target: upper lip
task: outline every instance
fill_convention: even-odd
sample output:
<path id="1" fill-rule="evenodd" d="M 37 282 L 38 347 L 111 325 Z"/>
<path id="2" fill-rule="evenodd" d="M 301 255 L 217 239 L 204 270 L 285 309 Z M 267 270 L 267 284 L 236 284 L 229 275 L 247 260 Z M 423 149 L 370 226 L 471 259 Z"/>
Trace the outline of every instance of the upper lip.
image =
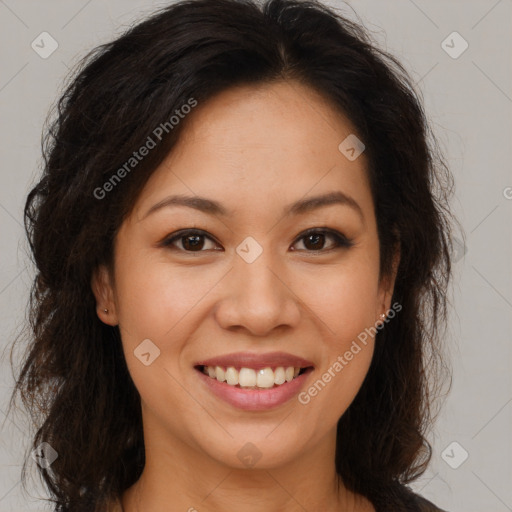
<path id="1" fill-rule="evenodd" d="M 243 367 L 251 368 L 257 370 L 267 367 L 275 368 L 280 366 L 285 367 L 296 367 L 305 368 L 314 366 L 312 362 L 298 356 L 283 352 L 272 352 L 260 354 L 245 352 L 239 352 L 219 356 L 197 362 L 195 366 L 213 366 L 242 368 Z"/>

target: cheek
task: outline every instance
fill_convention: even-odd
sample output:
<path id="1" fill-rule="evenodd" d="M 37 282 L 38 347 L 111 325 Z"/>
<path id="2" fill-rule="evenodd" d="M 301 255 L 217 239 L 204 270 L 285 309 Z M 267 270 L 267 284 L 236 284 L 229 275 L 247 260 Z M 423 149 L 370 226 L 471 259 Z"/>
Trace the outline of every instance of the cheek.
<path id="1" fill-rule="evenodd" d="M 200 279 L 191 281 L 181 272 L 174 269 L 169 273 L 169 266 L 160 261 L 156 261 L 142 251 L 138 253 L 132 250 L 129 256 L 127 251 L 116 266 L 116 282 L 118 317 L 124 354 L 130 375 L 142 399 L 143 406 L 151 409 L 153 414 L 176 430 L 180 429 L 180 422 L 166 417 L 165 413 L 170 408 L 177 410 L 191 409 L 197 405 L 184 390 L 179 377 L 180 371 L 177 366 L 180 352 L 189 337 L 193 326 L 188 322 L 189 314 L 207 291 L 208 282 L 199 286 Z M 162 404 L 167 404 L 163 411 Z M 147 352 L 150 356 L 144 357 Z M 186 432 L 180 434 L 186 436 Z"/>
<path id="2" fill-rule="evenodd" d="M 312 310 L 325 324 L 327 333 L 336 343 L 345 344 L 349 339 L 353 339 L 364 329 L 374 325 L 376 306 L 378 299 L 378 266 L 371 261 L 365 261 L 354 257 L 352 262 L 347 262 L 330 269 L 326 275 L 312 274 L 303 280 L 303 288 L 309 292 L 305 301 Z"/>
<path id="3" fill-rule="evenodd" d="M 166 403 L 173 403 L 177 407 L 184 405 L 191 407 L 191 403 L 180 404 L 183 399 L 183 390 L 177 378 L 183 370 L 180 366 L 181 355 L 198 326 L 203 320 L 208 296 L 219 282 L 223 273 L 214 272 L 206 266 L 202 269 L 191 266 L 171 266 L 161 253 L 156 259 L 154 254 L 142 251 L 138 252 L 132 249 L 130 255 L 126 251 L 116 267 L 116 283 L 118 319 L 124 353 L 130 374 L 140 394 L 148 404 L 157 396 L 165 397 Z M 150 354 L 149 359 L 153 360 L 153 353 L 158 355 L 149 366 L 145 366 L 137 356 L 148 351 L 139 348 L 148 346 Z"/>
<path id="4" fill-rule="evenodd" d="M 166 337 L 178 324 L 185 323 L 181 321 L 207 293 L 214 284 L 213 276 L 204 276 L 199 272 L 194 272 L 189 268 L 181 269 L 175 266 L 171 268 L 169 263 L 157 259 L 152 255 L 146 253 L 133 251 L 128 257 L 121 259 L 117 268 L 116 282 L 119 323 L 124 327 L 130 337 L 144 338 L 149 337 L 163 342 Z"/>
<path id="5" fill-rule="evenodd" d="M 317 324 L 322 326 L 323 352 L 321 367 L 318 372 L 317 379 L 306 391 L 303 402 L 313 401 L 318 410 L 328 411 L 329 420 L 334 423 L 346 410 L 357 394 L 365 378 L 371 363 L 374 347 L 375 310 L 378 290 L 378 259 L 363 256 L 359 253 L 334 269 L 330 269 L 329 278 L 316 279 L 311 276 L 304 284 L 306 290 L 316 290 L 310 296 L 308 305 L 320 320 Z M 317 286 L 320 281 L 322 286 Z"/>
<path id="6" fill-rule="evenodd" d="M 376 291 L 375 281 L 367 273 L 354 273 L 339 274 L 331 280 L 315 298 L 316 302 L 312 308 L 320 319 L 317 325 L 322 325 L 322 360 L 315 379 L 299 398 L 299 402 L 309 408 L 313 417 L 322 417 L 324 424 L 334 426 L 353 401 L 362 385 L 369 369 L 374 351 L 374 340 L 371 328 L 374 324 L 374 302 Z"/>

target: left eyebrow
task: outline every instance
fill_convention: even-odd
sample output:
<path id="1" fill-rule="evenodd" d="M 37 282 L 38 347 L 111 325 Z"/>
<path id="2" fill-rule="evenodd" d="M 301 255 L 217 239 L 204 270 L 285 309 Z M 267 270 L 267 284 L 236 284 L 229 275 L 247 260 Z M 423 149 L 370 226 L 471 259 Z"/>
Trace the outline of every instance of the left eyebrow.
<path id="1" fill-rule="evenodd" d="M 333 192 L 300 200 L 285 208 L 283 212 L 284 215 L 294 215 L 303 214 L 319 208 L 337 204 L 348 206 L 358 213 L 358 214 L 364 222 L 364 216 L 363 211 L 359 204 L 350 196 L 340 191 L 335 191 Z"/>

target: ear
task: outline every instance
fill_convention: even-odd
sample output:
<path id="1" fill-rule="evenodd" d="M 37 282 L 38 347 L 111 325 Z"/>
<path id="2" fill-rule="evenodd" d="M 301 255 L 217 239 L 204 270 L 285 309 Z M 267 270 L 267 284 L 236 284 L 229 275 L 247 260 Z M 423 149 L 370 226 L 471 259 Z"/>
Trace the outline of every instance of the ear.
<path id="1" fill-rule="evenodd" d="M 117 312 L 116 308 L 114 290 L 110 273 L 105 265 L 99 265 L 93 272 L 91 280 L 91 287 L 96 300 L 96 309 L 98 317 L 102 322 L 108 325 L 114 326 L 118 324 Z"/>
<path id="2" fill-rule="evenodd" d="M 380 315 L 384 313 L 386 316 L 391 307 L 391 302 L 393 294 L 400 258 L 400 249 L 398 244 L 393 255 L 391 269 L 389 273 L 381 278 L 379 285 L 379 291 L 377 304 L 376 321 L 380 323 L 382 319 Z"/>

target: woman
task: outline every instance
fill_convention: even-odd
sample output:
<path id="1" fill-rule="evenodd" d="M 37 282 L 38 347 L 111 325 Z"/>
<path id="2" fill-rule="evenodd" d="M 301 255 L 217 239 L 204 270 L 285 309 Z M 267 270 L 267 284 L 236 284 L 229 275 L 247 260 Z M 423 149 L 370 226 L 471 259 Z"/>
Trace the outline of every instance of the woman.
<path id="1" fill-rule="evenodd" d="M 376 48 L 362 28 L 318 3 L 271 0 L 261 6 L 248 0 L 192 0 L 171 5 L 90 54 L 64 94 L 46 141 L 44 174 L 28 196 L 25 211 L 26 229 L 37 270 L 31 304 L 32 340 L 15 385 L 36 420 L 33 455 L 58 511 L 299 511 L 440 511 L 406 486 L 427 468 L 432 449 L 426 439 L 445 367 L 439 345 L 446 316 L 446 292 L 450 274 L 450 175 L 439 156 L 419 99 L 405 71 L 393 57 Z"/>

